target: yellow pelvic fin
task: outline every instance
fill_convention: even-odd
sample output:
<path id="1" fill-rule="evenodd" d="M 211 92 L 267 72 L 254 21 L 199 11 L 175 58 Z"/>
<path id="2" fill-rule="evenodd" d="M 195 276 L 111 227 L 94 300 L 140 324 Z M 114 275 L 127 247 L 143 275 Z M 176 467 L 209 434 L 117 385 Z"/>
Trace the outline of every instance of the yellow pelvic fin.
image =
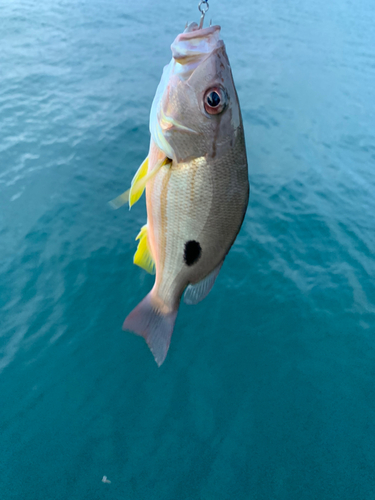
<path id="1" fill-rule="evenodd" d="M 136 240 L 140 240 L 133 260 L 134 264 L 135 264 L 142 268 L 146 271 L 151 274 L 155 274 L 155 263 L 149 248 L 147 235 L 148 229 L 147 224 L 141 228 L 141 232 L 137 235 Z"/>

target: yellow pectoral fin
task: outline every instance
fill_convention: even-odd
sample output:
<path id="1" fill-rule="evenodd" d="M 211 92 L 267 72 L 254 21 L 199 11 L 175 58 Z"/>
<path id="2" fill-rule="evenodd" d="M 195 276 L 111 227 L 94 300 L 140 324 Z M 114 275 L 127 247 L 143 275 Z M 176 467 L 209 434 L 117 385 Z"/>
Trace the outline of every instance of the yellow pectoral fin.
<path id="1" fill-rule="evenodd" d="M 132 181 L 130 189 L 129 189 L 114 199 L 109 202 L 110 206 L 114 209 L 118 209 L 129 201 L 129 208 L 137 202 L 142 195 L 146 186 L 146 184 L 160 169 L 163 165 L 167 165 L 171 161 L 166 156 L 162 161 L 161 159 L 149 173 L 148 170 L 148 156 L 141 165 L 137 171 Z"/>
<path id="2" fill-rule="evenodd" d="M 154 177 L 161 167 L 171 162 L 169 158 L 165 157 L 164 159 L 160 160 L 150 172 L 146 171 L 146 175 L 141 175 L 140 174 L 138 178 L 138 171 L 133 180 L 132 185 L 130 189 L 129 200 L 129 207 L 131 207 L 139 198 L 142 194 L 145 188 L 147 183 L 150 179 Z M 141 165 L 139 172 L 142 167 Z"/>
<path id="3" fill-rule="evenodd" d="M 147 225 L 142 227 L 142 228 L 136 239 L 136 240 L 140 240 L 133 260 L 134 264 L 135 264 L 142 268 L 146 271 L 151 274 L 155 274 L 155 263 L 150 251 L 148 243 L 147 233 L 148 229 Z"/>
<path id="4" fill-rule="evenodd" d="M 129 202 L 130 207 L 136 203 L 139 199 L 143 193 L 144 189 L 139 183 L 140 180 L 147 175 L 148 167 L 148 158 L 147 156 L 137 171 L 131 183 L 131 188 L 127 190 L 123 193 L 114 199 L 109 202 L 110 206 L 114 209 L 117 209 Z"/>
<path id="5" fill-rule="evenodd" d="M 110 206 L 114 209 L 118 209 L 129 201 L 129 197 L 130 189 L 129 189 L 114 199 L 109 202 Z"/>
<path id="6" fill-rule="evenodd" d="M 129 208 L 136 203 L 142 195 L 145 188 L 145 183 L 141 182 L 147 175 L 148 169 L 148 156 L 146 158 L 137 171 L 131 183 L 131 186 L 129 194 Z"/>

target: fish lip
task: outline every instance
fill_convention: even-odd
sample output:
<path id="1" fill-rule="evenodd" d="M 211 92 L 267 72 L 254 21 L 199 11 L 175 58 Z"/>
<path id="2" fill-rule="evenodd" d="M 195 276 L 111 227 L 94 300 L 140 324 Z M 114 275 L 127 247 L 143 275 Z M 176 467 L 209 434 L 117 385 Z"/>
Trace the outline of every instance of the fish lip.
<path id="1" fill-rule="evenodd" d="M 219 33 L 221 29 L 220 25 L 216 25 L 211 27 L 199 29 L 189 32 L 185 32 L 178 35 L 171 46 L 172 56 L 175 61 L 182 66 L 188 65 L 191 63 L 199 64 L 215 50 L 223 44 L 219 37 Z M 180 70 L 179 73 L 183 73 Z"/>
<path id="2" fill-rule="evenodd" d="M 196 38 L 205 38 L 210 35 L 216 32 L 221 30 L 221 27 L 219 25 L 216 25 L 209 27 L 195 30 L 190 32 L 182 33 L 177 36 L 176 41 L 181 41 L 190 40 Z"/>

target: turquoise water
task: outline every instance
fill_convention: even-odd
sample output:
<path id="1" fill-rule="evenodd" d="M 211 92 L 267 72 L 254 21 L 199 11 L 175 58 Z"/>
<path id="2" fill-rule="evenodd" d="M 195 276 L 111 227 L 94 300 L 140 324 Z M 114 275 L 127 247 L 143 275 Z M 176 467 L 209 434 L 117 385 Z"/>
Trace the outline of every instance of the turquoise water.
<path id="1" fill-rule="evenodd" d="M 163 66 L 170 60 L 170 44 L 188 20 L 198 20 L 196 2 L 73 0 L 0 0 L 0 495 L 2 500 L 109 500 L 346 499 L 367 500 L 375 498 L 375 175 L 375 61 L 374 2 L 341 0 L 306 2 L 294 0 L 212 1 L 209 14 L 222 28 L 242 107 L 246 135 L 251 186 L 250 204 L 244 225 L 209 297 L 196 307 L 181 305 L 168 357 L 159 370 L 142 338 L 121 331 L 122 320 L 150 289 L 154 279 L 132 264 L 136 234 L 145 221 L 144 201 L 131 210 L 110 210 L 106 203 L 124 190 L 149 149 L 148 113 Z M 112 483 L 101 482 L 105 474 Z"/>

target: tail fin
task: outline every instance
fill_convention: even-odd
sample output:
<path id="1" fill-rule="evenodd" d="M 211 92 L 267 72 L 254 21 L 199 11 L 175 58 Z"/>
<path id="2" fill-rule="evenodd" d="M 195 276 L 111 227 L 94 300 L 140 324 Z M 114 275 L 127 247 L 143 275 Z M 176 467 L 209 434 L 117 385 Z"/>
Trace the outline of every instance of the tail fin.
<path id="1" fill-rule="evenodd" d="M 143 337 L 146 341 L 159 367 L 164 361 L 168 351 L 173 330 L 177 314 L 177 310 L 167 314 L 164 314 L 153 307 L 151 299 L 150 292 L 127 317 L 124 322 L 123 326 L 123 330 L 129 330 Z"/>

